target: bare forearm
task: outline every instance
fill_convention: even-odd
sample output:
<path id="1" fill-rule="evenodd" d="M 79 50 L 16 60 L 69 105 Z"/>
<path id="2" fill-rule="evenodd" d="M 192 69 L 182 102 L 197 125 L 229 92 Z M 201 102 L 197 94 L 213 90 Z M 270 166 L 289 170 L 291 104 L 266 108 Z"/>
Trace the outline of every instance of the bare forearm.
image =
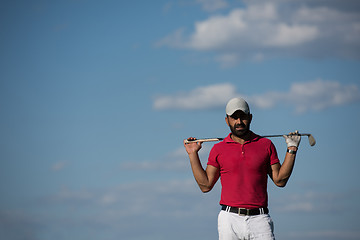
<path id="1" fill-rule="evenodd" d="M 199 157 L 197 153 L 191 153 L 190 155 L 189 153 L 190 162 L 193 174 L 196 181 L 202 191 L 205 192 L 210 191 L 212 187 L 207 175 L 206 171 L 204 169 L 201 164 Z"/>
<path id="2" fill-rule="evenodd" d="M 280 168 L 277 176 L 273 176 L 275 177 L 275 181 L 277 186 L 284 187 L 288 181 L 292 173 L 294 166 L 295 162 L 296 154 L 292 154 L 288 152 L 287 152 L 283 163 Z M 296 151 L 297 148 L 295 147 L 291 147 L 288 149 L 295 151 Z"/>

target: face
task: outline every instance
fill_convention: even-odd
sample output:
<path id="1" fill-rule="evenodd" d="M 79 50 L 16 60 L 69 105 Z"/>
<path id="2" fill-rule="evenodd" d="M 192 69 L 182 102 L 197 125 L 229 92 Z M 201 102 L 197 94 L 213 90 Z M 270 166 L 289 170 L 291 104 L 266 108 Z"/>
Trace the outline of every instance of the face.
<path id="1" fill-rule="evenodd" d="M 248 134 L 250 130 L 250 126 L 252 118 L 252 115 L 250 114 L 246 114 L 242 111 L 239 110 L 230 116 L 227 116 L 226 118 L 226 122 L 230 128 L 231 131 L 234 136 L 241 138 Z"/>

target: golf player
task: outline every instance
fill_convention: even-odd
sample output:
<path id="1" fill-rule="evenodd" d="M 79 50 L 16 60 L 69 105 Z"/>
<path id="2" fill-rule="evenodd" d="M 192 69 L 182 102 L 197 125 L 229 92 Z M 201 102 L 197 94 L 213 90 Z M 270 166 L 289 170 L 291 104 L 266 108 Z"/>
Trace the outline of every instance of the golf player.
<path id="1" fill-rule="evenodd" d="M 297 135 L 297 131 L 284 136 L 287 146 L 287 150 L 283 164 L 280 164 L 275 146 L 269 139 L 261 137 L 250 130 L 250 125 L 253 117 L 250 111 L 248 103 L 243 98 L 233 98 L 226 104 L 226 115 L 225 120 L 230 129 L 230 134 L 221 142 L 214 145 L 210 152 L 206 169 L 202 168 L 198 153 L 202 146 L 202 142 L 187 143 L 184 139 L 184 145 L 189 157 L 192 170 L 194 177 L 202 192 L 210 192 L 220 177 L 222 187 L 220 200 L 221 210 L 218 216 L 218 231 L 220 240 L 254 239 L 261 240 L 267 240 L 274 239 L 273 223 L 268 211 L 267 180 L 269 176 L 277 187 L 284 187 L 289 179 L 293 169 L 297 150 L 302 136 Z M 191 137 L 186 140 L 195 140 L 195 138 Z"/>

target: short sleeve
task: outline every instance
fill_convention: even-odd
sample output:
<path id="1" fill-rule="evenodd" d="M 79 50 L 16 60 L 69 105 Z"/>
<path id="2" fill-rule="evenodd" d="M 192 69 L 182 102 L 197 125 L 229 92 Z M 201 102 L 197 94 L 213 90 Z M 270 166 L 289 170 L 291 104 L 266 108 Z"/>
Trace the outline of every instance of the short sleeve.
<path id="1" fill-rule="evenodd" d="M 270 165 L 272 165 L 280 162 L 278 158 L 277 151 L 273 143 L 271 141 L 270 148 Z"/>
<path id="2" fill-rule="evenodd" d="M 210 165 L 215 167 L 219 169 L 220 167 L 220 166 L 217 160 L 218 154 L 218 153 L 215 146 L 211 149 L 209 156 L 207 165 Z"/>

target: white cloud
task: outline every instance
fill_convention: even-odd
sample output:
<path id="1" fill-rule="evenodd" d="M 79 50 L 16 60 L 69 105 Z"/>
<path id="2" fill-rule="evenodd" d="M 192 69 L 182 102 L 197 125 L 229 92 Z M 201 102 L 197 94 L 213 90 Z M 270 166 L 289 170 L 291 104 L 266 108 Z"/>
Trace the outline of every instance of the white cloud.
<path id="1" fill-rule="evenodd" d="M 218 183 L 212 192 L 204 194 L 199 190 L 194 178 L 180 180 L 168 179 L 156 182 L 142 181 L 113 185 L 106 188 L 63 189 L 56 194 L 47 197 L 47 201 L 37 199 L 21 211 L 12 209 L 0 212 L 0 230 L 4 239 L 56 239 L 63 235 L 66 239 L 145 239 L 179 239 L 210 239 L 217 235 L 216 220 L 219 211 L 220 187 Z M 274 204 L 270 204 L 271 212 L 276 213 L 277 224 L 284 224 L 289 218 L 288 212 L 301 224 L 302 214 L 304 210 L 310 218 L 319 216 L 319 213 L 324 212 L 330 216 L 340 213 L 339 218 L 344 224 L 336 224 L 336 229 L 326 228 L 311 228 L 313 231 L 293 232 L 285 231 L 280 234 L 290 236 L 285 239 L 302 239 L 301 236 L 307 239 L 320 239 L 318 237 L 325 239 L 358 239 L 359 231 L 349 229 L 343 220 L 345 219 L 351 222 L 356 222 L 359 210 L 352 208 L 359 200 L 358 191 L 354 198 L 354 191 L 329 193 L 322 193 L 317 189 L 311 192 L 292 194 L 281 191 L 283 195 L 276 197 L 273 191 Z M 313 211 L 308 211 L 306 206 L 298 209 L 289 209 L 290 205 L 304 202 L 314 205 Z M 200 229 L 208 229 L 205 231 L 197 231 Z M 282 211 L 285 207 L 288 211 Z"/>
<path id="2" fill-rule="evenodd" d="M 334 81 L 326 81 L 319 79 L 314 81 L 299 83 L 293 83 L 289 91 L 290 92 L 269 92 L 261 95 L 249 96 L 249 102 L 260 108 L 271 108 L 277 105 L 282 104 L 295 106 L 296 113 L 302 113 L 310 110 L 317 111 L 331 107 L 343 105 L 360 100 L 360 92 L 358 86 L 354 85 L 342 85 L 341 83 Z"/>
<path id="3" fill-rule="evenodd" d="M 320 79 L 312 81 L 292 84 L 288 92 L 271 91 L 256 95 L 246 95 L 236 92 L 236 87 L 229 83 L 205 86 L 197 88 L 186 93 L 179 93 L 174 95 L 160 96 L 154 99 L 153 108 L 158 110 L 177 109 L 185 110 L 204 109 L 223 108 L 228 100 L 234 97 L 242 97 L 246 99 L 252 107 L 263 109 L 273 108 L 279 105 L 295 106 L 295 112 L 300 113 L 308 111 L 319 111 L 331 107 L 349 104 L 360 100 L 360 92 L 357 85 L 344 85 L 339 82 L 333 81 L 327 81 Z"/>
<path id="4" fill-rule="evenodd" d="M 351 212 L 352 204 L 348 202 L 354 202 L 359 201 L 359 189 L 350 189 L 343 192 L 332 192 L 324 191 L 321 186 L 314 187 L 312 186 L 305 188 L 299 188 L 298 192 L 294 193 L 274 192 L 272 194 L 272 198 L 269 204 L 276 212 L 283 213 L 300 213 L 327 214 L 333 214 L 335 210 L 339 212 L 344 212 L 348 211 Z M 338 204 L 340 201 L 342 204 Z"/>
<path id="5" fill-rule="evenodd" d="M 159 41 L 157 45 L 181 48 L 187 48 L 199 51 L 215 51 L 222 56 L 215 59 L 219 61 L 224 60 L 223 64 L 228 65 L 229 58 L 225 57 L 229 54 L 241 56 L 241 59 L 253 59 L 259 55 L 267 57 L 278 56 L 335 57 L 360 58 L 360 7 L 353 2 L 354 7 L 349 3 L 341 7 L 341 1 L 331 1 L 331 5 L 323 1 L 316 1 L 316 3 L 309 1 L 291 1 L 285 0 L 268 2 L 270 1 L 245 1 L 245 7 L 233 9 L 226 15 L 210 15 L 207 19 L 195 22 L 193 32 L 185 32 L 185 28 L 178 30 Z M 220 2 L 215 1 L 210 3 Z"/>
<path id="6" fill-rule="evenodd" d="M 219 84 L 202 87 L 197 88 L 187 93 L 179 93 L 175 96 L 159 96 L 155 98 L 153 106 L 154 108 L 159 110 L 168 109 L 183 109 L 190 110 L 203 109 L 217 107 L 222 107 L 227 101 L 231 97 L 235 97 L 236 95 L 233 85 L 225 83 L 226 84 Z"/>
<path id="7" fill-rule="evenodd" d="M 143 181 L 119 184 L 105 188 L 64 189 L 40 199 L 34 199 L 21 210 L 12 209 L 4 211 L 0 209 L 0 230 L 2 239 L 56 239 L 61 238 L 70 239 L 145 239 L 174 239 L 201 239 L 204 233 L 195 233 L 199 229 L 203 229 L 212 224 L 216 218 L 219 208 L 217 194 L 206 194 L 206 201 L 204 201 L 204 194 L 198 189 L 196 181 L 192 178 L 179 180 L 167 180 L 155 182 Z M 217 233 L 214 227 L 214 233 L 207 233 L 207 239 Z M 174 238 L 174 231 L 177 236 Z"/>
<path id="8" fill-rule="evenodd" d="M 228 4 L 226 0 L 196 0 L 196 2 L 202 5 L 202 9 L 210 12 L 225 8 L 229 5 Z"/>
<path id="9" fill-rule="evenodd" d="M 286 24 L 282 23 L 274 27 L 273 31 L 269 39 L 264 40 L 264 46 L 277 47 L 281 47 L 296 46 L 310 41 L 316 38 L 318 34 L 318 30 L 315 26 L 297 25 L 290 26 Z"/>
<path id="10" fill-rule="evenodd" d="M 199 214 L 190 203 L 192 198 L 203 195 L 202 194 L 193 178 L 188 179 L 159 181 L 155 182 L 141 181 L 137 182 L 125 183 L 113 186 L 106 189 L 62 189 L 57 193 L 46 198 L 40 201 L 44 207 L 48 206 L 57 205 L 57 207 L 66 206 L 66 208 L 77 209 L 80 211 L 89 207 L 94 209 L 98 209 L 102 212 L 108 209 L 117 209 L 122 211 L 119 217 L 124 219 L 128 216 L 141 216 L 145 212 L 150 216 L 157 216 L 160 214 L 175 217 L 176 213 L 169 211 L 161 211 L 162 208 L 176 210 L 176 206 L 191 216 Z M 194 203 L 197 205 L 202 203 Z"/>
<path id="11" fill-rule="evenodd" d="M 229 68 L 235 66 L 239 63 L 239 56 L 236 54 L 230 53 L 228 54 L 224 54 L 217 57 L 216 56 L 216 61 L 219 62 L 222 68 Z"/>

